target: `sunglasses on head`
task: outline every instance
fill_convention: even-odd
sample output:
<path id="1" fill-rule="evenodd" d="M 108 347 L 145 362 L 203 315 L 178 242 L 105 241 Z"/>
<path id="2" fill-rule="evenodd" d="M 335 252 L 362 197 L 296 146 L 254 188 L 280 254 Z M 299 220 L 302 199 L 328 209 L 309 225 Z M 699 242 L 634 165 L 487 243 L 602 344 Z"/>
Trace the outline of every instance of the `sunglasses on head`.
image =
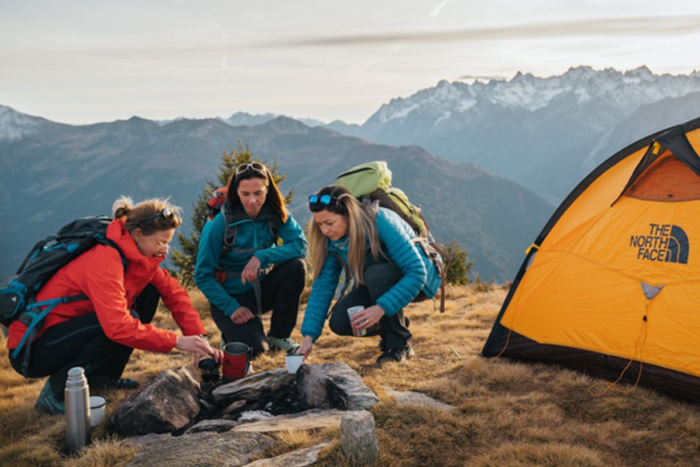
<path id="1" fill-rule="evenodd" d="M 252 171 L 263 175 L 267 175 L 266 167 L 262 163 L 258 162 L 252 162 L 248 163 L 243 163 L 236 167 L 235 174 L 236 176 L 247 172 Z"/>
<path id="2" fill-rule="evenodd" d="M 145 223 L 153 220 L 159 217 L 163 217 L 165 219 L 170 219 L 174 216 L 174 212 L 171 208 L 167 207 L 150 216 L 147 217 L 138 222 L 137 226 L 140 227 Z"/>
<path id="3" fill-rule="evenodd" d="M 314 194 L 309 196 L 309 207 L 312 211 L 315 209 L 319 210 L 323 208 L 323 206 L 329 206 L 338 200 L 329 194 L 320 195 Z"/>

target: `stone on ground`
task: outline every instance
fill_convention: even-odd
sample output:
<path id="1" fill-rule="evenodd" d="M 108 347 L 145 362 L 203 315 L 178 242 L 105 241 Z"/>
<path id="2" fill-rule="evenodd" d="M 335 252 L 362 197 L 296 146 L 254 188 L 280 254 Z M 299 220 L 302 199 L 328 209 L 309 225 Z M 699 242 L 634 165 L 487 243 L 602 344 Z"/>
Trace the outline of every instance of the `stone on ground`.
<path id="1" fill-rule="evenodd" d="M 117 432 L 123 435 L 138 435 L 152 433 L 163 433 L 175 431 L 187 425 L 200 412 L 199 397 L 200 385 L 186 366 L 175 370 L 167 370 L 159 374 L 153 383 L 133 394 L 118 406 L 111 417 Z"/>
<path id="2" fill-rule="evenodd" d="M 379 451 L 373 415 L 367 411 L 356 411 L 346 413 L 342 418 L 340 425 L 341 445 L 342 451 L 349 461 L 352 466 L 361 466 L 374 465 L 379 456 Z"/>

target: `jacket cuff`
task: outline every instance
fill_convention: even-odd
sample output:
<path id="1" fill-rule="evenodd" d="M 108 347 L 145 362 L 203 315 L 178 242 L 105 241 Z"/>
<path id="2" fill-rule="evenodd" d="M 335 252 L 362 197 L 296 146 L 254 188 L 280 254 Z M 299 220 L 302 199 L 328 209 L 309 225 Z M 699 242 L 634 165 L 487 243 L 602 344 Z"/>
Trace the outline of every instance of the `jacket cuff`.
<path id="1" fill-rule="evenodd" d="M 383 297 L 381 297 L 377 300 L 376 304 L 384 310 L 386 316 L 391 317 L 395 315 L 400 310 L 398 309 L 397 309 L 391 305 L 390 301 Z"/>

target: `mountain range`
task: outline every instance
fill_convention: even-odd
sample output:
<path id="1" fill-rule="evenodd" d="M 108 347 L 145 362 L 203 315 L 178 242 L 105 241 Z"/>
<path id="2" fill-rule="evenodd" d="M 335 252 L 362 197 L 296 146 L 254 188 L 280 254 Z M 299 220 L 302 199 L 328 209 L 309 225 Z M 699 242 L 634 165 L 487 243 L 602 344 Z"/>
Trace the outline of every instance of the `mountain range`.
<path id="1" fill-rule="evenodd" d="M 355 165 L 373 160 L 386 160 L 393 172 L 395 185 L 403 189 L 414 203 L 421 204 L 435 236 L 443 243 L 458 242 L 467 249 L 475 263 L 474 269 L 482 278 L 503 281 L 513 277 L 526 248 L 542 227 L 553 207 L 531 192 L 515 183 L 469 163 L 453 163 L 437 157 L 416 146 L 397 147 L 373 143 L 321 127 L 312 128 L 290 118 L 280 117 L 252 126 L 235 126 L 218 119 L 179 119 L 168 122 L 156 122 L 134 117 L 129 120 L 78 126 L 61 124 L 22 114 L 7 107 L 0 108 L 0 279 L 8 279 L 33 244 L 71 220 L 81 216 L 110 213 L 112 202 L 123 193 L 139 200 L 153 196 L 170 197 L 174 203 L 185 208 L 184 232 L 190 230 L 191 207 L 203 190 L 205 179 L 215 179 L 223 153 L 241 143 L 250 147 L 254 157 L 277 163 L 280 172 L 288 175 L 281 187 L 285 192 L 293 188 L 296 195 L 290 207 L 298 221 L 304 223 L 310 218 L 305 199 L 322 186 L 333 182 L 337 174 Z"/>
<path id="2" fill-rule="evenodd" d="M 519 73 L 509 80 L 476 81 L 472 83 L 440 81 L 437 85 L 404 98 L 396 98 L 382 106 L 361 125 L 350 125 L 338 121 L 326 124 L 309 120 L 308 125 L 322 125 L 345 134 L 361 137 L 368 141 L 392 145 L 417 145 L 438 156 L 452 161 L 473 163 L 517 182 L 556 205 L 567 195 L 586 174 L 614 153 L 640 138 L 664 128 L 693 119 L 700 114 L 700 72 L 683 75 L 654 74 L 646 66 L 625 72 L 608 69 L 598 71 L 586 66 L 578 66 L 560 75 L 545 78 Z"/>
<path id="3" fill-rule="evenodd" d="M 700 106 L 700 72 L 682 75 L 655 74 L 645 67 L 625 72 L 579 66 L 559 76 L 545 78 L 519 73 L 509 80 L 442 82 L 407 97 L 391 99 L 361 125 L 305 119 L 296 120 L 270 113 L 259 115 L 236 112 L 227 118 L 150 121 L 135 117 L 125 121 L 74 126 L 29 116 L 0 105 L 0 278 L 7 277 L 33 242 L 76 216 L 109 212 L 112 201 L 120 194 L 130 194 L 136 199 L 152 196 L 171 196 L 174 202 L 188 209 L 201 193 L 204 178 L 214 178 L 222 153 L 242 142 L 262 160 L 277 160 L 281 172 L 289 174 L 283 188 L 294 188 L 297 196 L 291 208 L 302 223 L 310 218 L 304 203 L 306 195 L 331 182 L 343 170 L 368 160 L 387 159 L 395 175 L 395 184 L 405 190 L 414 202 L 422 204 L 437 238 L 444 243 L 456 241 L 468 249 L 482 278 L 512 279 L 525 249 L 555 207 L 586 174 L 615 152 L 647 134 L 697 117 Z"/>

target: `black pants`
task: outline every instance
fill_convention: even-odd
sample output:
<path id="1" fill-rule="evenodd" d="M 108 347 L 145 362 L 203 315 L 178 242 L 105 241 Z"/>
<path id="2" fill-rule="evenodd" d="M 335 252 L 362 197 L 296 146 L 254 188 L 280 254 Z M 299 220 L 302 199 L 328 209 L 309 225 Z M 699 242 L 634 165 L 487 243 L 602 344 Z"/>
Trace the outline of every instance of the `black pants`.
<path id="1" fill-rule="evenodd" d="M 296 324 L 301 294 L 305 284 L 305 265 L 302 259 L 293 259 L 277 265 L 260 281 L 261 291 L 261 310 L 258 310 L 257 300 L 253 288 L 245 293 L 232 296 L 238 301 L 240 305 L 251 310 L 256 317 L 242 324 L 236 324 L 217 307 L 210 303 L 211 315 L 219 329 L 225 342 L 243 342 L 252 348 L 253 357 L 265 352 L 267 348 L 267 340 L 264 332 L 261 313 L 272 312 L 269 335 L 274 337 L 283 338 L 289 337 Z"/>
<path id="2" fill-rule="evenodd" d="M 377 299 L 396 284 L 403 276 L 401 271 L 395 264 L 386 262 L 368 266 L 364 272 L 365 284 L 354 289 L 348 293 L 333 307 L 329 323 L 330 328 L 335 334 L 345 336 L 352 336 L 353 332 L 347 310 L 349 308 L 360 305 L 366 308 L 376 304 Z M 378 328 L 376 325 L 369 329 L 367 335 L 380 335 L 385 349 L 402 349 L 407 346 L 412 336 L 408 328 L 408 318 L 404 316 L 403 309 L 393 316 L 385 316 L 380 319 Z"/>
<path id="3" fill-rule="evenodd" d="M 27 376 L 33 378 L 50 376 L 48 381 L 56 399 L 60 401 L 64 400 L 64 391 L 68 371 L 72 368 L 78 366 L 82 367 L 89 382 L 96 377 L 119 379 L 134 349 L 117 343 L 107 338 L 94 312 L 71 320 L 52 327 L 31 344 L 28 372 Z M 150 323 L 154 316 L 160 296 L 156 288 L 149 284 L 135 300 L 132 314 L 145 324 Z M 20 373 L 26 350 L 26 346 L 16 358 L 10 358 L 13 368 Z"/>

